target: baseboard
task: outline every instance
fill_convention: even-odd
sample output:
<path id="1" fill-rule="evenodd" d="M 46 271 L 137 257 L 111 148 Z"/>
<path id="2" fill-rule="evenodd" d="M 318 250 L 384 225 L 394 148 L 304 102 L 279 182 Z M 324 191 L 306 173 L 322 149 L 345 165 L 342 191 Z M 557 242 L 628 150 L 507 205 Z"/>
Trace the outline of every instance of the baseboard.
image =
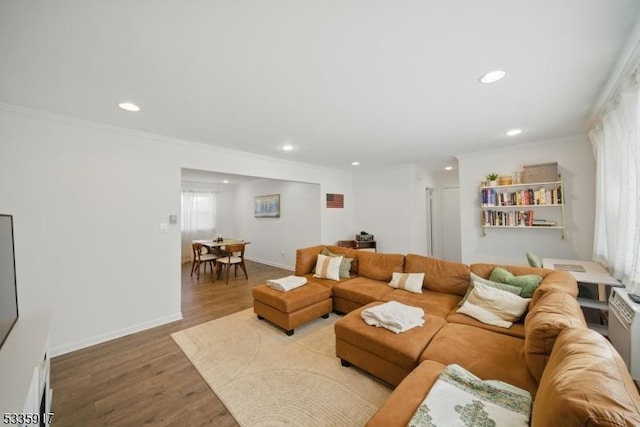
<path id="1" fill-rule="evenodd" d="M 49 352 L 52 357 L 59 356 L 64 354 L 108 341 L 128 335 L 139 332 L 169 323 L 183 319 L 182 312 L 177 313 L 172 315 L 124 328 L 104 334 L 81 340 L 55 347 L 52 347 Z"/>
<path id="2" fill-rule="evenodd" d="M 254 258 L 252 257 L 244 256 L 247 260 L 259 263 L 268 265 L 274 267 L 281 268 L 287 270 L 289 270 L 293 272 L 295 269 L 293 266 L 276 263 L 272 261 Z"/>

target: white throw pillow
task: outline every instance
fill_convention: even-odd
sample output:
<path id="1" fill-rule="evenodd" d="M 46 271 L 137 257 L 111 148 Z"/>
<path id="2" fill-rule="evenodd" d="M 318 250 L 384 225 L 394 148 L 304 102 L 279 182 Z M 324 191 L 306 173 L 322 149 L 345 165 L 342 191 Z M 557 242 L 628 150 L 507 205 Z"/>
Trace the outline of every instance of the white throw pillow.
<path id="1" fill-rule="evenodd" d="M 465 302 L 457 311 L 458 312 L 467 315 L 487 324 L 507 328 L 511 327 L 513 321 L 519 319 L 526 310 L 528 306 L 530 299 L 521 297 L 508 292 L 485 285 L 479 282 L 473 282 L 473 288 Z"/>
<path id="2" fill-rule="evenodd" d="M 424 273 L 403 273 L 393 272 L 391 281 L 389 282 L 389 286 L 400 289 L 415 293 L 422 293 L 422 288 L 424 276 Z"/>
<path id="3" fill-rule="evenodd" d="M 343 256 L 331 257 L 319 254 L 317 260 L 314 277 L 317 278 L 328 279 L 338 281 L 340 280 L 339 274 L 340 266 L 342 262 Z"/>

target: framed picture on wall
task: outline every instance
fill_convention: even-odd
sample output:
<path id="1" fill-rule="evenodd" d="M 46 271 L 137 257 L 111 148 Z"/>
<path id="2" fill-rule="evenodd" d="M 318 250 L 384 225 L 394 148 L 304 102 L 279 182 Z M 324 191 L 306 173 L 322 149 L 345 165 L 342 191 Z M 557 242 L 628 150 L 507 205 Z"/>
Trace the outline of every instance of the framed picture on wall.
<path id="1" fill-rule="evenodd" d="M 273 194 L 275 195 L 256 196 L 254 200 L 254 216 L 257 218 L 280 218 L 280 194 Z"/>

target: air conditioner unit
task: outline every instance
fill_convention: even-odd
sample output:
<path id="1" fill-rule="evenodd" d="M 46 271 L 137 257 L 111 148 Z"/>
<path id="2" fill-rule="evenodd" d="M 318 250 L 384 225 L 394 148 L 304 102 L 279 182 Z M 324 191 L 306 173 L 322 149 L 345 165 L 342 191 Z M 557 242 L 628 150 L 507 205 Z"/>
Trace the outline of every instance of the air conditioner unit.
<path id="1" fill-rule="evenodd" d="M 613 288 L 609 301 L 609 316 L 608 320 L 609 334 L 609 339 L 615 349 L 619 352 L 627 366 L 633 378 L 636 382 L 640 381 L 640 304 L 633 302 L 629 297 L 627 291 L 623 288 Z"/>

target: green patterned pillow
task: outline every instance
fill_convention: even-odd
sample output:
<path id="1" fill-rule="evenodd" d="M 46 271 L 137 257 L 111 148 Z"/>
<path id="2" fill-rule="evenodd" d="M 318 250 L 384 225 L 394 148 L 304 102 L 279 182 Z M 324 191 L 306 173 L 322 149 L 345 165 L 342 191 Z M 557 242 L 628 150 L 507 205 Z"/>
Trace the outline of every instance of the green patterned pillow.
<path id="1" fill-rule="evenodd" d="M 529 275 L 515 276 L 510 272 L 497 266 L 492 272 L 489 279 L 492 281 L 508 284 L 522 288 L 521 297 L 526 298 L 531 298 L 535 290 L 542 281 L 542 277 L 538 275 Z"/>

